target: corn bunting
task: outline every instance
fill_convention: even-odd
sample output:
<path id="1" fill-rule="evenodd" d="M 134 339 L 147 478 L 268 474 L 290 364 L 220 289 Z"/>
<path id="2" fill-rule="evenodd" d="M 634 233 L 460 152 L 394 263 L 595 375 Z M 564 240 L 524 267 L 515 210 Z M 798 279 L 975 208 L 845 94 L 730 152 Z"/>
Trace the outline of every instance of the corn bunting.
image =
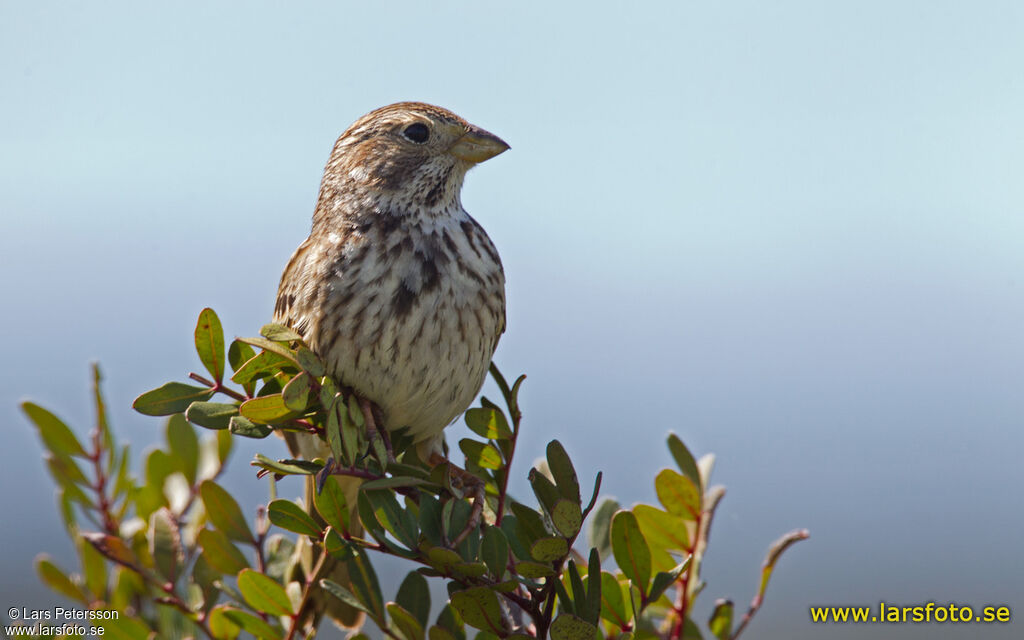
<path id="1" fill-rule="evenodd" d="M 339 382 L 351 388 L 364 405 L 364 414 L 382 430 L 407 429 L 425 458 L 440 451 L 444 429 L 469 406 L 481 387 L 505 322 L 504 275 L 498 253 L 484 230 L 463 208 L 459 194 L 468 169 L 509 149 L 507 143 L 440 107 L 407 101 L 380 108 L 359 119 L 337 140 L 325 169 L 309 237 L 297 249 L 283 272 L 273 318 L 297 331 Z M 324 441 L 312 435 L 289 433 L 287 439 L 293 455 L 309 458 L 330 456 Z M 346 627 L 360 624 L 358 613 L 320 597 L 312 625 L 324 611 Z M 358 483 L 346 478 L 353 505 Z M 344 580 L 343 568 L 333 568 L 331 579 Z M 371 402 L 378 411 L 365 411 Z"/>

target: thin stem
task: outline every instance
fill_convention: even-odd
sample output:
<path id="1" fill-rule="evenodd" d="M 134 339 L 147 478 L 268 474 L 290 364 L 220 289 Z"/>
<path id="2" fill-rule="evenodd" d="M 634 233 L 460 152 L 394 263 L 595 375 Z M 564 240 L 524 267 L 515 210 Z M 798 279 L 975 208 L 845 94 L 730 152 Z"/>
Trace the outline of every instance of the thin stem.
<path id="1" fill-rule="evenodd" d="M 207 379 L 193 372 L 188 375 L 192 379 L 211 388 L 214 393 L 219 392 L 229 396 L 238 401 L 243 402 L 250 399 L 249 397 L 241 394 L 225 386 L 221 383 L 217 383 Z"/>
<path id="2" fill-rule="evenodd" d="M 92 432 L 93 451 L 89 457 L 92 461 L 96 478 L 96 484 L 92 486 L 97 496 L 98 503 L 97 507 L 102 517 L 104 530 L 111 535 L 119 535 L 119 525 L 110 510 L 111 504 L 106 495 L 107 477 L 102 464 L 103 447 L 101 441 L 99 427 Z"/>
<path id="3" fill-rule="evenodd" d="M 747 626 L 755 614 L 759 609 L 763 601 L 763 597 L 759 594 L 753 598 L 750 607 L 743 617 L 740 623 L 730 637 L 730 640 L 736 640 Z"/>
<path id="4" fill-rule="evenodd" d="M 690 547 L 686 550 L 690 557 L 690 564 L 684 572 L 678 583 L 678 592 L 677 602 L 673 609 L 677 615 L 677 619 L 669 636 L 673 640 L 678 640 L 682 638 L 689 605 L 689 590 L 691 574 L 697 570 L 698 563 L 695 554 L 700 543 L 702 530 L 702 519 L 705 514 L 702 512 L 697 514 L 694 539 Z"/>
<path id="5" fill-rule="evenodd" d="M 509 454 L 504 467 L 502 481 L 500 489 L 495 519 L 495 526 L 500 526 L 504 512 L 504 507 L 508 490 L 508 485 L 511 473 L 510 472 L 512 462 L 515 452 L 518 438 L 520 422 L 522 417 L 521 413 L 517 409 L 509 408 L 513 422 L 513 432 L 510 442 Z"/>

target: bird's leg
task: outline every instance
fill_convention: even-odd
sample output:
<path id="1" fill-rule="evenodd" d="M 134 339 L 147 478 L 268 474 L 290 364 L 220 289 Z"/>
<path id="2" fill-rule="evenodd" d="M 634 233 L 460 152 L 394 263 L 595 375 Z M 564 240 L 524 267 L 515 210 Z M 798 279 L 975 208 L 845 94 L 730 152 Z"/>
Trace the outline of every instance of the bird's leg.
<path id="1" fill-rule="evenodd" d="M 385 447 L 388 462 L 396 462 L 389 435 L 386 428 L 378 428 L 378 424 L 383 422 L 380 418 L 380 411 L 371 401 L 357 394 L 357 400 L 363 415 L 365 427 L 368 439 L 372 444 L 375 438 L 380 437 Z"/>
<path id="2" fill-rule="evenodd" d="M 444 456 L 434 451 L 430 456 L 428 463 L 432 466 L 443 464 L 448 464 L 449 481 L 454 488 L 466 494 L 472 494 L 472 509 L 466 526 L 451 543 L 451 547 L 456 547 L 481 523 L 482 513 L 485 502 L 485 482 L 474 474 L 452 463 Z"/>

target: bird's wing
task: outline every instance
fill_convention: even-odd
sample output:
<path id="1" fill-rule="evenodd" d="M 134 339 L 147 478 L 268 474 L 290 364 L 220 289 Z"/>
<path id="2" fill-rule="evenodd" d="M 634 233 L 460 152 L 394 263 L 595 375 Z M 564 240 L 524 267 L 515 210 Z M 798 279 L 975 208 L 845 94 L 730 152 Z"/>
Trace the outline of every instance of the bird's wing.
<path id="1" fill-rule="evenodd" d="M 290 327 L 304 337 L 313 321 L 312 308 L 308 301 L 316 298 L 316 279 L 311 271 L 312 267 L 310 258 L 316 247 L 308 237 L 295 251 L 282 274 L 274 310 L 274 322 Z"/>

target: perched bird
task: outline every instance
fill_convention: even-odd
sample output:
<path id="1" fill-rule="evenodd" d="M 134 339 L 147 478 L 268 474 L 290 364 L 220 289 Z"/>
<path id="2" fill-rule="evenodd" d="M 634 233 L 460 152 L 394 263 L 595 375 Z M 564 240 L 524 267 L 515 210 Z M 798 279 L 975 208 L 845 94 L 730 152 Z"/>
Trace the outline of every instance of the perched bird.
<path id="1" fill-rule="evenodd" d="M 380 108 L 362 117 L 338 138 L 325 168 L 309 237 L 297 249 L 283 272 L 273 319 L 296 330 L 341 384 L 351 388 L 361 401 L 379 408 L 380 430 L 407 428 L 425 458 L 440 451 L 444 429 L 469 406 L 482 385 L 505 322 L 504 272 L 497 252 L 486 232 L 463 208 L 459 194 L 468 169 L 509 149 L 507 143 L 444 109 L 423 103 L 403 102 Z M 294 456 L 329 457 L 327 445 L 314 435 L 291 433 L 286 438 Z M 333 611 L 336 605 L 320 603 L 336 621 L 348 627 L 359 624 L 355 611 Z"/>

